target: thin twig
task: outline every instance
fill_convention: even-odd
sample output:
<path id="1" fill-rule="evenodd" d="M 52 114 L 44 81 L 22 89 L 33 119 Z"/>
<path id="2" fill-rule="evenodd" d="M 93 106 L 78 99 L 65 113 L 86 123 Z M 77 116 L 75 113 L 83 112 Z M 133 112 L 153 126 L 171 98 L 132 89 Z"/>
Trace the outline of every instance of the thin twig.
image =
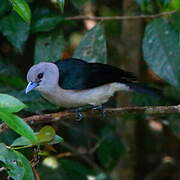
<path id="1" fill-rule="evenodd" d="M 144 15 L 128 16 L 107 16 L 103 17 L 93 16 L 84 16 L 82 15 L 70 17 L 66 17 L 63 19 L 68 20 L 104 20 L 102 21 L 107 20 L 130 20 L 145 19 L 152 19 L 164 16 L 167 16 L 175 13 L 179 11 L 180 10 L 174 10 L 172 11 L 164 12 L 156 14 L 150 15 Z"/>
<path id="2" fill-rule="evenodd" d="M 134 107 L 128 107 L 116 108 L 112 108 L 104 109 L 105 116 L 108 118 L 109 117 L 116 116 L 120 116 L 124 114 L 130 113 L 131 114 L 167 114 L 180 113 L 180 105 L 176 105 L 178 106 L 154 106 Z M 48 114 L 36 115 L 24 118 L 24 121 L 31 125 L 38 124 L 48 123 L 60 121 L 72 120 L 76 120 L 74 111 L 72 112 L 62 111 L 64 112 L 60 112 Z M 93 118 L 98 118 L 102 116 L 102 114 L 100 111 L 94 110 L 89 110 L 84 112 L 83 113 L 84 117 Z M 3 122 L 0 126 L 0 132 L 1 132 L 7 129 L 7 127 Z"/>
<path id="3" fill-rule="evenodd" d="M 41 180 L 40 176 L 37 171 L 35 167 L 32 167 L 33 172 L 36 180 Z"/>

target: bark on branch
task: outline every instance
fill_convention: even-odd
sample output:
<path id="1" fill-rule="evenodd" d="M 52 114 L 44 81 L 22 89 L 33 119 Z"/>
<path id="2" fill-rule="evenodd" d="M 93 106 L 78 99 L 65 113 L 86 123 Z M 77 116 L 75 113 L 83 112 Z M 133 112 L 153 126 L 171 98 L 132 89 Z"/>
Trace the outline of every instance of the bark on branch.
<path id="1" fill-rule="evenodd" d="M 180 113 L 180 105 L 176 105 L 178 106 L 154 106 L 134 107 L 128 107 L 116 108 L 112 108 L 104 109 L 105 117 L 108 118 L 114 116 L 119 116 L 130 113 L 131 114 L 145 114 L 149 115 L 158 114 L 169 114 Z M 55 122 L 63 120 L 63 121 L 70 120 L 76 120 L 74 112 L 70 112 L 64 111 L 63 112 L 51 113 L 49 114 L 35 115 L 28 117 L 24 118 L 24 121 L 31 125 L 43 123 L 48 123 Z M 85 118 L 87 117 L 90 118 L 100 118 L 102 115 L 100 111 L 96 110 L 87 110 L 89 111 L 84 111 L 82 112 Z M 0 132 L 4 131 L 5 130 L 9 128 L 3 123 L 0 126 Z"/>
<path id="2" fill-rule="evenodd" d="M 173 10 L 175 11 L 164 12 L 156 14 L 150 15 L 145 15 L 129 16 L 107 16 L 103 17 L 93 16 L 84 16 L 78 15 L 80 16 L 66 17 L 63 19 L 67 20 L 103 20 L 101 21 L 108 20 L 130 20 L 145 19 L 152 19 L 164 16 L 167 16 L 175 13 L 179 11 L 180 10 Z"/>

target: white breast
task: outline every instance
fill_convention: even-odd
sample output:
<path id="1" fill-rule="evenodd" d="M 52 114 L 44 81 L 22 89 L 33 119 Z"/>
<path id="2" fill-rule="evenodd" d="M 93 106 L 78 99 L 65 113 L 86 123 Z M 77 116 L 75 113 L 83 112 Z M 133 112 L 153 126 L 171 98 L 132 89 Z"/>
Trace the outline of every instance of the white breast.
<path id="1" fill-rule="evenodd" d="M 66 90 L 59 87 L 54 88 L 53 91 L 49 92 L 41 92 L 41 93 L 45 99 L 46 98 L 49 101 L 54 104 L 56 104 L 62 107 L 75 107 L 87 105 L 100 105 L 107 102 L 110 97 L 113 96 L 116 91 L 121 91 L 119 90 L 128 91 L 129 89 L 129 87 L 123 84 L 119 83 L 113 83 L 109 84 L 97 87 L 92 89 L 82 90 Z"/>

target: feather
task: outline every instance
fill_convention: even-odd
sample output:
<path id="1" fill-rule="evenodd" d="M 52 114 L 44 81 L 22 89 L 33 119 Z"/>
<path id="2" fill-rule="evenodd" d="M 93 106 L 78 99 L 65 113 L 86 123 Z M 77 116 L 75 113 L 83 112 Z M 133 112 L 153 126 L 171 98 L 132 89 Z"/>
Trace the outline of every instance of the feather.
<path id="1" fill-rule="evenodd" d="M 68 58 L 70 59 L 60 60 L 54 63 L 58 66 L 58 68 L 60 73 L 59 82 L 59 86 L 64 89 L 79 90 L 81 90 L 93 88 L 110 83 L 116 82 L 125 83 L 123 84 L 135 82 L 137 80 L 134 74 L 106 64 L 96 63 L 88 63 L 82 60 L 73 58 Z"/>

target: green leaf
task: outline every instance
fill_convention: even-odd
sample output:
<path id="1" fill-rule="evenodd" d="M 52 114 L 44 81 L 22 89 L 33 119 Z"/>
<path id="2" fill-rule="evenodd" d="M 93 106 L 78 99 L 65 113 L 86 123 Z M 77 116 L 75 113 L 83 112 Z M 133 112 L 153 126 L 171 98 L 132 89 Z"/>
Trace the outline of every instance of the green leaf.
<path id="1" fill-rule="evenodd" d="M 5 154 L 7 150 L 8 150 L 5 144 L 4 143 L 0 143 L 0 155 L 3 155 L 4 152 Z M 2 158 L 2 157 L 1 156 L 1 158 Z"/>
<path id="2" fill-rule="evenodd" d="M 29 146 L 34 145 L 30 142 L 32 141 L 29 141 L 26 137 L 22 136 L 20 137 L 19 137 L 13 141 L 14 142 L 10 145 L 13 146 Z M 64 142 L 63 138 L 57 135 L 53 136 L 53 138 L 46 144 L 52 144 L 50 145 L 55 144 L 56 144 Z M 43 142 L 38 142 L 38 144 L 44 143 L 44 139 L 43 138 Z M 36 135 L 39 133 L 35 133 Z"/>
<path id="3" fill-rule="evenodd" d="M 54 105 L 48 102 L 48 101 L 41 97 L 40 93 L 36 91 L 33 91 L 27 94 L 25 94 L 25 90 L 23 89 L 24 90 L 20 90 L 8 91 L 8 94 L 12 95 L 19 99 L 20 100 L 28 106 L 29 107 L 24 110 L 31 112 L 39 113 L 46 110 L 51 111 L 58 110 L 59 108 L 59 106 Z"/>
<path id="4" fill-rule="evenodd" d="M 0 107 L 1 109 L 5 109 L 7 111 L 11 113 L 13 112 L 17 112 L 21 110 L 26 107 L 26 105 L 16 98 L 7 94 L 4 94 L 0 93 Z"/>
<path id="5" fill-rule="evenodd" d="M 170 3 L 165 9 L 166 10 L 172 11 L 173 10 L 179 10 L 180 8 L 180 1 L 178 0 L 171 0 Z"/>
<path id="6" fill-rule="evenodd" d="M 41 7 L 36 7 L 32 13 L 32 18 L 31 31 L 32 33 L 39 32 L 49 31 L 55 28 L 63 19 L 63 17 L 57 13 L 51 10 L 46 7 L 39 6 Z"/>
<path id="7" fill-rule="evenodd" d="M 9 127 L 19 134 L 26 137 L 27 138 L 34 144 L 36 144 L 38 142 L 37 138 L 35 134 L 29 125 L 23 121 L 24 120 L 19 117 L 10 113 L 7 111 L 1 108 L 0 111 L 0 119 L 4 121 Z"/>
<path id="8" fill-rule="evenodd" d="M 28 4 L 27 4 L 26 0 L 10 0 L 10 1 L 12 5 L 14 10 L 20 15 L 23 20 L 29 23 L 30 23 L 31 19 L 31 11 Z"/>
<path id="9" fill-rule="evenodd" d="M 64 8 L 65 0 L 59 0 L 57 1 L 59 6 L 62 13 L 64 12 Z"/>
<path id="10" fill-rule="evenodd" d="M 6 144 L 7 145 L 11 145 L 15 138 L 16 139 L 18 136 L 18 134 L 10 129 L 7 129 L 7 130 L 0 133 L 0 142 L 2 142 Z M 1 123 L 2 123 L 2 122 L 0 119 Z"/>
<path id="11" fill-rule="evenodd" d="M 104 128 L 101 135 L 102 141 L 100 145 L 97 150 L 97 157 L 102 166 L 107 169 L 110 170 L 115 166 L 119 159 L 121 154 L 122 155 L 125 151 L 125 148 L 121 141 L 120 142 L 120 137 L 119 137 L 115 134 L 113 129 L 109 127 L 108 128 Z"/>
<path id="12" fill-rule="evenodd" d="M 19 137 L 13 141 L 14 142 L 10 145 L 13 146 L 27 146 L 32 145 L 31 141 L 25 137 L 24 136 L 20 136 L 22 137 Z"/>
<path id="13" fill-rule="evenodd" d="M 97 24 L 97 25 L 86 33 L 82 39 L 79 45 L 76 49 L 74 53 L 73 57 L 82 59 L 87 61 L 88 62 L 93 62 L 106 63 L 107 61 L 107 56 L 106 41 L 104 33 L 103 27 L 101 24 Z"/>
<path id="14" fill-rule="evenodd" d="M 61 137 L 57 135 L 56 134 L 53 138 L 48 144 L 58 144 L 64 142 L 64 139 Z"/>
<path id="15" fill-rule="evenodd" d="M 63 53 L 64 48 L 65 44 L 64 38 L 61 32 L 53 32 L 46 34 L 42 34 L 37 37 L 35 48 L 35 55 L 34 59 L 35 63 L 44 62 L 44 61 L 53 62 L 59 60 Z"/>
<path id="16" fill-rule="evenodd" d="M 4 167 L 8 170 L 7 172 L 9 176 L 13 178 L 15 180 L 22 180 L 25 173 L 23 168 L 20 168 L 22 164 L 21 163 L 21 162 L 18 158 L 15 152 L 14 154 L 14 151 L 6 148 L 5 144 L 1 143 L 0 144 L 0 161 L 4 163 Z"/>
<path id="17" fill-rule="evenodd" d="M 28 160 L 20 153 L 16 151 L 9 149 L 7 149 L 5 144 L 1 143 L 0 144 L 0 161 L 4 163 L 3 167 L 4 166 L 8 171 L 7 172 L 9 176 L 15 180 L 34 180 L 32 169 L 30 164 Z"/>
<path id="18" fill-rule="evenodd" d="M 9 40 L 16 49 L 17 51 L 22 53 L 23 49 L 23 47 L 28 38 L 29 32 L 29 24 L 28 24 L 21 19 L 17 14 L 13 13 L 12 13 L 8 16 L 6 16 L 0 20 L 0 30 L 5 37 Z"/>
<path id="19" fill-rule="evenodd" d="M 163 79 L 165 80 L 172 85 L 179 87 L 180 85 L 180 60 L 179 62 L 180 53 L 178 44 L 179 38 L 179 33 L 173 29 L 173 28 L 166 19 L 156 19 L 146 27 L 146 29 L 143 44 L 143 48 L 144 58 L 147 63 L 154 72 Z"/>
<path id="20" fill-rule="evenodd" d="M 42 128 L 41 129 L 37 135 L 37 137 L 40 143 L 43 143 L 52 141 L 55 135 L 55 130 L 50 126 L 45 126 Z"/>
<path id="21" fill-rule="evenodd" d="M 18 158 L 21 162 L 21 164 L 20 168 L 21 170 L 23 166 L 24 171 L 24 175 L 23 180 L 34 180 L 34 177 L 32 169 L 30 163 L 23 154 L 20 153 L 16 151 L 14 151 L 16 154 Z"/>

